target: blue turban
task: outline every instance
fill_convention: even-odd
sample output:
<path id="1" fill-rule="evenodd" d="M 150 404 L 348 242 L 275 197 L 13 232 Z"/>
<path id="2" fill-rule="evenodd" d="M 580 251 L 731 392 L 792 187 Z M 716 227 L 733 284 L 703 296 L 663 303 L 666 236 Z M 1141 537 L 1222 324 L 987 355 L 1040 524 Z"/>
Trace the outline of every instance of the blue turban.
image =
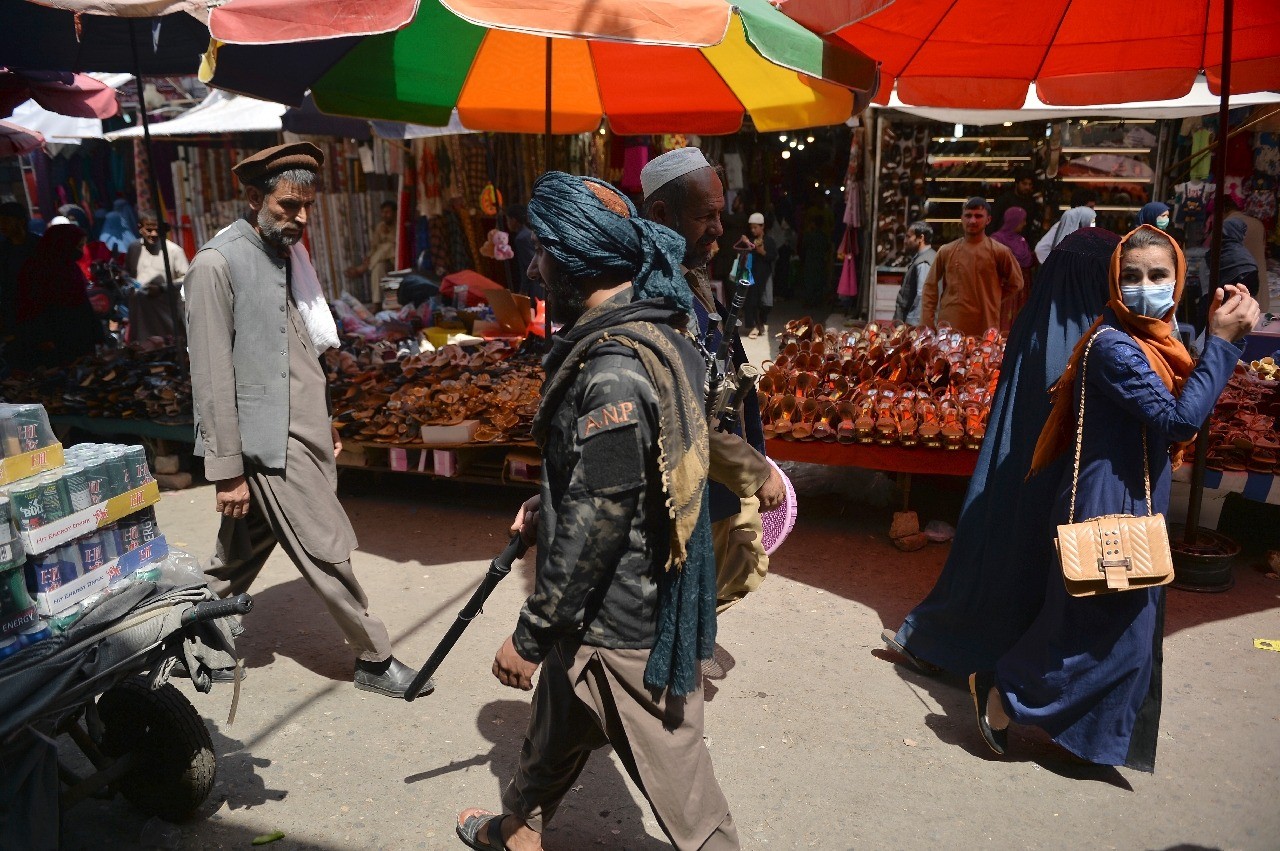
<path id="1" fill-rule="evenodd" d="M 588 279 L 606 276 L 620 277 L 632 280 L 635 300 L 670 297 L 686 312 L 692 312 L 692 295 L 679 269 L 686 249 L 685 238 L 668 228 L 640 217 L 633 203 L 609 184 L 597 179 L 552 171 L 544 174 L 536 181 L 527 210 L 528 223 L 544 249 L 559 263 L 564 273 L 575 279 Z M 587 184 L 597 185 L 611 202 L 608 206 Z"/>

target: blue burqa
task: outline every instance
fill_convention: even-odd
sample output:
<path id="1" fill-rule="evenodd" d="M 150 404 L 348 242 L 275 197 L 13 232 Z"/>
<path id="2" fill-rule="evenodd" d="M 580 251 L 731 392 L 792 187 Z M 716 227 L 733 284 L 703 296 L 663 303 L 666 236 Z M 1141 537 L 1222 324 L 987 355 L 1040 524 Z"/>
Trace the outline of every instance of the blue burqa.
<path id="1" fill-rule="evenodd" d="M 1061 746 L 1094 763 L 1154 771 L 1159 714 L 1163 587 L 1075 599 L 1066 593 L 1056 557 L 1045 562 L 1044 599 L 1032 624 L 996 665 L 996 681 L 1013 721 L 1042 728 Z M 1074 395 L 1085 381 L 1085 411 L 1075 521 L 1110 514 L 1147 515 L 1143 460 L 1148 461 L 1154 513 L 1167 514 L 1171 482 L 1170 443 L 1191 440 L 1209 415 L 1231 376 L 1240 352 L 1234 345 L 1210 334 L 1199 362 L 1175 398 L 1152 369 L 1147 357 L 1109 308 L 1103 314 L 1105 331 L 1095 338 L 1086 375 L 1078 376 Z M 1068 523 L 1074 471 L 1067 465 L 1054 479 L 1053 526 Z M 1069 448 L 1060 459 L 1069 465 L 1073 449 Z M 1144 426 L 1148 450 L 1145 460 L 1142 451 Z M 1050 469 L 1035 478 L 1049 477 Z"/>
<path id="2" fill-rule="evenodd" d="M 1062 373 L 1076 344 L 1104 308 L 1108 297 L 1108 262 L 1120 238 L 1102 228 L 1079 229 L 1063 239 L 1040 268 L 1025 307 L 1019 313 L 1009 335 L 987 433 L 965 498 L 952 550 L 932 591 L 907 616 L 895 638 L 914 655 L 956 674 L 992 670 L 1000 657 L 1025 633 L 1043 604 L 1047 574 L 1057 566 L 1048 507 L 1053 504 L 1064 461 L 1027 481 L 1027 475 L 1037 440 L 1052 408 L 1049 389 Z"/>

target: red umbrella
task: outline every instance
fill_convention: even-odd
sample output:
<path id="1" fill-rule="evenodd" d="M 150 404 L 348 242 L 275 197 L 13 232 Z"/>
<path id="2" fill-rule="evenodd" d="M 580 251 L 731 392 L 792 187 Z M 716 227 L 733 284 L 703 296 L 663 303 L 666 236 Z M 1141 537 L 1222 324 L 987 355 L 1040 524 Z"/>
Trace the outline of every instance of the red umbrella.
<path id="1" fill-rule="evenodd" d="M 45 142 L 43 135 L 37 131 L 31 130 L 6 121 L 0 121 L 0 158 L 19 156 L 41 148 Z"/>
<path id="2" fill-rule="evenodd" d="M 1041 101 L 1058 106 L 1171 99 L 1187 95 L 1199 71 L 1206 72 L 1211 90 L 1217 95 L 1221 81 L 1223 0 L 1173 0 L 1141 8 L 1114 0 L 1038 0 L 1034 3 L 1011 3 L 1006 0 L 896 0 L 890 6 L 835 30 L 834 37 L 879 59 L 883 78 L 879 99 L 887 103 L 890 78 L 896 78 L 900 100 L 911 105 L 960 108 L 1015 109 L 1023 106 L 1029 85 L 1034 83 Z M 1232 94 L 1280 89 L 1280 4 L 1274 0 L 1235 0 L 1231 60 Z M 780 7 L 793 17 L 813 4 L 826 9 L 825 24 L 837 23 L 840 16 L 829 14 L 843 6 L 847 22 L 864 13 L 869 0 L 791 0 Z"/>
<path id="3" fill-rule="evenodd" d="M 40 106 L 49 111 L 73 117 L 106 119 L 120 113 L 115 90 L 90 76 L 65 72 L 17 71 L 0 68 L 0 116 L 10 115 L 17 106 L 29 99 L 35 100 Z"/>

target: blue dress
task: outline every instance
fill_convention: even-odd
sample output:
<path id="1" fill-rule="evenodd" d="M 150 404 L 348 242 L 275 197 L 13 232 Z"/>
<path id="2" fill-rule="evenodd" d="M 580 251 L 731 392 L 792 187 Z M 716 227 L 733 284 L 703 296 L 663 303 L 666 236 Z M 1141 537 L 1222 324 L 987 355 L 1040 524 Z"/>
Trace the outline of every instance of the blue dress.
<path id="1" fill-rule="evenodd" d="M 1061 458 L 1037 476 L 1026 478 L 1037 440 L 1052 407 L 1049 388 L 1060 378 L 1079 339 L 1104 310 L 1108 296 L 1107 274 L 1110 257 L 1121 238 L 1101 228 L 1086 228 L 1070 234 L 1054 250 L 1038 273 L 1026 304 L 1019 314 L 1009 335 L 987 433 L 962 508 L 956 536 L 943 569 L 930 593 L 907 615 L 895 639 L 916 656 L 958 675 L 993 670 L 998 659 L 1026 632 L 1043 603 L 1046 571 L 1055 566 L 1053 532 L 1047 507 L 1053 502 L 1065 459 Z"/>
<path id="2" fill-rule="evenodd" d="M 1158 713 L 1151 719 L 1150 686 L 1158 676 L 1163 588 L 1080 598 L 1068 596 L 1057 567 L 1049 571 L 1043 606 L 1029 628 L 996 665 L 996 683 L 1014 722 L 1043 728 L 1057 743 L 1092 763 L 1153 770 Z M 1146 514 L 1141 428 L 1146 427 L 1154 512 L 1168 512 L 1171 467 L 1168 452 L 1171 443 L 1190 439 L 1205 421 L 1232 374 L 1240 350 L 1211 335 L 1202 358 L 1176 398 L 1164 387 L 1135 341 L 1121 329 L 1102 332 L 1093 345 L 1086 376 L 1084 437 L 1075 514 L 1076 521 L 1114 513 Z M 1054 526 L 1067 523 L 1073 475 L 1068 461 L 1058 485 L 1051 516 Z M 1142 743 L 1133 741 L 1141 710 L 1146 713 Z M 1106 327 L 1121 328 L 1109 309 L 1103 315 Z"/>

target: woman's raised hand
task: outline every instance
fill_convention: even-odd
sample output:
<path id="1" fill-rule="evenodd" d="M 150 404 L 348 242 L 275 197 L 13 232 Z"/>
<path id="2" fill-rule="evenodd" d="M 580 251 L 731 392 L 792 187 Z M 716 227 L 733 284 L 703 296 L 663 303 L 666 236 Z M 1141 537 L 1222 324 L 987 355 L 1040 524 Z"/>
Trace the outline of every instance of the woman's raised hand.
<path id="1" fill-rule="evenodd" d="M 1210 311 L 1209 320 L 1209 332 L 1229 342 L 1236 342 L 1251 332 L 1259 320 L 1261 314 L 1259 305 L 1243 284 L 1229 284 L 1217 289 Z"/>

